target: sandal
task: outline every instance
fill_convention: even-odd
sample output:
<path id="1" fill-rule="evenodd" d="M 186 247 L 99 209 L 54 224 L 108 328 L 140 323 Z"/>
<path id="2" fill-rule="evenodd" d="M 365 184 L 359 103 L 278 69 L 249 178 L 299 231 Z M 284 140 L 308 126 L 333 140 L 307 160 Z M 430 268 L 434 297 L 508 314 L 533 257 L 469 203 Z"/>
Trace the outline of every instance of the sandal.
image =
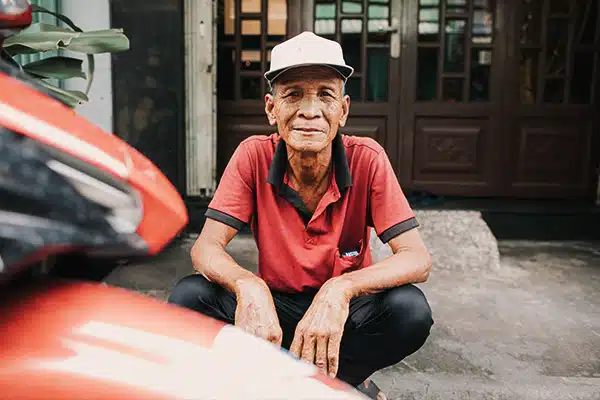
<path id="1" fill-rule="evenodd" d="M 356 388 L 359 392 L 367 396 L 368 398 L 376 400 L 387 400 L 387 398 L 378 386 L 371 380 L 367 379 L 367 380 L 360 384 Z"/>

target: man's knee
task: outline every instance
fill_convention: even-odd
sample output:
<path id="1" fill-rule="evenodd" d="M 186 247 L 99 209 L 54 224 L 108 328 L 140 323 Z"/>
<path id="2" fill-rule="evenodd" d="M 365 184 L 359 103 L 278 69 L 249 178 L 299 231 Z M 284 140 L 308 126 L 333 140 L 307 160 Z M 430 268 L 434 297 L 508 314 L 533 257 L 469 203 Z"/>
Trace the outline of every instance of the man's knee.
<path id="1" fill-rule="evenodd" d="M 384 307 L 389 311 L 393 328 L 399 335 L 412 337 L 418 342 L 424 343 L 434 322 L 432 318 L 432 312 L 429 304 L 423 292 L 417 287 L 413 285 L 404 285 L 399 287 L 389 290 L 384 297 Z"/>
<path id="2" fill-rule="evenodd" d="M 199 302 L 209 300 L 217 294 L 212 283 L 203 276 L 198 274 L 194 274 L 185 277 L 178 282 L 174 286 L 168 299 L 168 302 L 174 304 L 184 307 L 193 309 L 197 309 Z"/>

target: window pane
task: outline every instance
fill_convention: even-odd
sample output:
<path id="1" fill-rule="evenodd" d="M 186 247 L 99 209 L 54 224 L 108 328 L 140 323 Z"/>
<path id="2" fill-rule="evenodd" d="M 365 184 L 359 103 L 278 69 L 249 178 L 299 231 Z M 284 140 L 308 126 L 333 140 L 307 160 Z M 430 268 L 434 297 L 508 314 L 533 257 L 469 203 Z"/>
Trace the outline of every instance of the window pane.
<path id="1" fill-rule="evenodd" d="M 570 102 L 574 104 L 587 104 L 591 103 L 591 85 L 593 73 L 594 61 L 594 55 L 590 52 L 579 52 L 575 54 L 573 62 L 573 68 L 571 80 L 571 97 Z"/>
<path id="2" fill-rule="evenodd" d="M 443 85 L 442 89 L 443 95 L 443 100 L 450 102 L 461 102 L 463 99 L 463 78 L 445 78 L 443 81 Z"/>
<path id="3" fill-rule="evenodd" d="M 234 0 L 224 0 L 224 3 L 219 2 L 219 5 L 223 7 L 221 10 L 222 14 L 220 20 L 222 27 L 219 31 L 223 34 L 228 36 L 235 34 L 235 7 Z"/>
<path id="4" fill-rule="evenodd" d="M 342 34 L 341 41 L 341 45 L 343 49 L 344 57 L 345 61 L 354 68 L 356 72 L 361 72 L 361 50 L 362 46 L 361 43 L 362 19 L 343 19 L 341 22 L 341 30 Z"/>
<path id="5" fill-rule="evenodd" d="M 242 20 L 241 23 L 241 30 L 242 35 L 260 35 L 261 31 L 261 21 L 259 20 L 250 20 L 246 19 L 248 20 Z"/>
<path id="6" fill-rule="evenodd" d="M 593 44 L 596 30 L 596 23 L 598 12 L 599 0 L 586 0 L 579 3 L 575 8 L 577 12 L 577 23 L 575 27 L 576 37 L 576 42 L 582 44 Z"/>
<path id="7" fill-rule="evenodd" d="M 363 13 L 362 12 L 362 0 L 355 1 L 348 0 L 344 0 L 342 3 L 342 12 L 352 14 L 352 13 L 357 14 Z"/>
<path id="8" fill-rule="evenodd" d="M 466 0 L 446 0 L 446 11 L 449 13 L 466 13 L 468 9 Z"/>
<path id="9" fill-rule="evenodd" d="M 421 42 L 437 42 L 439 39 L 439 32 L 440 16 L 439 1 L 435 0 L 421 0 L 420 3 L 418 27 L 418 32 L 419 36 L 418 39 Z"/>
<path id="10" fill-rule="evenodd" d="M 234 97 L 235 58 L 235 48 L 218 46 L 218 55 L 217 92 L 219 99 L 228 100 L 233 100 Z"/>
<path id="11" fill-rule="evenodd" d="M 519 73 L 520 81 L 520 98 L 522 104 L 536 104 L 537 95 L 538 60 L 538 50 L 524 50 L 521 52 Z"/>
<path id="12" fill-rule="evenodd" d="M 549 103 L 558 104 L 564 101 L 564 79 L 547 79 L 545 83 L 544 92 L 544 102 Z"/>
<path id="13" fill-rule="evenodd" d="M 378 4 L 374 5 L 370 5 L 368 9 L 368 41 L 371 42 L 388 43 L 390 38 L 390 33 L 386 31 L 389 29 L 389 5 L 385 4 Z"/>
<path id="14" fill-rule="evenodd" d="M 473 13 L 472 28 L 472 42 L 478 44 L 488 44 L 492 43 L 493 29 L 493 10 L 491 5 L 483 8 L 474 9 Z"/>
<path id="15" fill-rule="evenodd" d="M 520 43 L 523 45 L 538 45 L 540 40 L 542 12 L 543 0 L 522 0 L 521 4 L 520 31 Z"/>
<path id="16" fill-rule="evenodd" d="M 241 5 L 242 13 L 260 13 L 261 9 L 261 5 L 262 1 L 260 0 L 242 0 Z"/>
<path id="17" fill-rule="evenodd" d="M 480 49 L 473 49 L 471 52 L 472 59 L 471 60 L 471 71 L 470 94 L 470 102 L 482 102 L 490 100 L 490 78 L 492 55 L 492 51 L 487 49 L 486 50 Z"/>
<path id="18" fill-rule="evenodd" d="M 283 41 L 286 35 L 287 13 L 287 0 L 269 0 L 268 4 L 267 27 L 269 36 L 268 40 L 273 41 Z"/>
<path id="19" fill-rule="evenodd" d="M 260 71 L 261 69 L 261 59 L 260 54 L 261 56 L 260 50 L 242 50 L 241 55 L 241 70 L 245 70 Z"/>
<path id="20" fill-rule="evenodd" d="M 336 4 L 316 4 L 315 11 L 315 25 L 314 29 L 316 34 L 321 35 L 335 35 L 336 31 L 335 21 L 336 13 Z"/>
<path id="21" fill-rule="evenodd" d="M 444 48 L 445 52 L 444 57 L 444 72 L 464 72 L 464 34 L 466 23 L 466 21 L 462 19 L 451 19 L 446 21 L 445 34 L 445 44 Z"/>
<path id="22" fill-rule="evenodd" d="M 548 19 L 548 35 L 546 53 L 546 74 L 550 75 L 565 74 L 566 55 L 566 44 L 568 37 L 568 19 Z"/>
<path id="23" fill-rule="evenodd" d="M 261 99 L 261 93 L 260 78 L 256 77 L 241 77 L 241 97 L 244 99 Z"/>
<path id="24" fill-rule="evenodd" d="M 368 50 L 368 64 L 367 69 L 368 73 L 367 90 L 367 100 L 372 101 L 387 101 L 388 97 L 388 87 L 389 53 L 387 49 L 383 48 L 372 48 Z"/>
<path id="25" fill-rule="evenodd" d="M 417 84 L 417 92 L 416 96 L 418 101 L 426 101 L 435 100 L 437 96 L 438 68 L 438 48 L 425 48 L 423 47 L 418 49 Z"/>
<path id="26" fill-rule="evenodd" d="M 334 19 L 336 15 L 336 4 L 334 3 L 329 4 L 327 3 L 324 4 L 320 3 L 322 4 L 317 4 L 315 10 L 315 18 L 320 19 Z"/>

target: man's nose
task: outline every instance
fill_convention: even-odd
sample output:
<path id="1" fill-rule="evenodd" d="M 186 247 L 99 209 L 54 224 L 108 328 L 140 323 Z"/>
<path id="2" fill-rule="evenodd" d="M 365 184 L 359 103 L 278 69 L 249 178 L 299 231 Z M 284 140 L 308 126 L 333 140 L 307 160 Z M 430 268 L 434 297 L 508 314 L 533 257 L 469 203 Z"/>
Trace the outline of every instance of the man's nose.
<path id="1" fill-rule="evenodd" d="M 299 114 L 307 119 L 311 119 L 316 118 L 321 116 L 321 111 L 319 101 L 313 96 L 305 96 L 300 103 Z"/>

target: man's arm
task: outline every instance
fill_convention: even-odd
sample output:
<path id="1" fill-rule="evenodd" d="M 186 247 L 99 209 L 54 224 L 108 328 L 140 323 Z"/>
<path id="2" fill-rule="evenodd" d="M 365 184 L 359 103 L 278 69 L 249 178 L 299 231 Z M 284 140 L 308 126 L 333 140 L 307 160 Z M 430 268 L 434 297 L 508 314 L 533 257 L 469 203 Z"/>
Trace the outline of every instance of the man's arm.
<path id="1" fill-rule="evenodd" d="M 235 293 L 237 302 L 234 321 L 236 326 L 250 333 L 277 345 L 281 345 L 282 333 L 273 299 L 269 289 L 265 282 L 251 272 L 238 265 L 226 251 L 226 247 L 237 233 L 237 229 L 217 221 L 207 218 L 203 230 L 191 250 L 192 261 L 196 271 L 202 274 L 209 280 Z"/>
<path id="2" fill-rule="evenodd" d="M 226 247 L 235 236 L 238 231 L 234 228 L 220 222 L 207 218 L 202 231 L 191 250 L 191 257 L 194 268 L 197 272 L 203 275 L 209 280 L 222 286 L 239 296 L 241 287 L 250 282 L 265 285 L 264 281 L 254 274 L 240 266 L 226 251 Z"/>
<path id="3" fill-rule="evenodd" d="M 391 288 L 410 283 L 419 283 L 424 282 L 428 279 L 432 264 L 431 257 L 421 238 L 417 228 L 414 228 L 395 237 L 388 242 L 394 254 L 387 258 L 366 268 L 348 273 L 331 279 L 337 284 L 341 285 L 348 299 L 358 296 L 379 292 Z"/>

